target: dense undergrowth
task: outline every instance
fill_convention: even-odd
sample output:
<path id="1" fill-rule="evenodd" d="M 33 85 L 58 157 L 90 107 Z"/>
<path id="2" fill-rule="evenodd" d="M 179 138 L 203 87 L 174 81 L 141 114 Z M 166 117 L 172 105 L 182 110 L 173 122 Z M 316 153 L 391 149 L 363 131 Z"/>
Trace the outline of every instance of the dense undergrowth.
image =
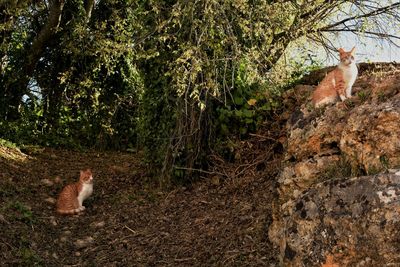
<path id="1" fill-rule="evenodd" d="M 317 67 L 313 53 L 299 45 L 306 38 L 320 41 L 320 29 L 335 29 L 342 24 L 332 24 L 329 15 L 339 13 L 350 5 L 356 5 L 362 14 L 378 7 L 347 1 L 342 3 L 314 1 L 301 5 L 295 1 L 194 1 L 170 0 L 166 1 L 74 0 L 56 1 L 6 1 L 1 3 L 0 33 L 3 38 L 0 48 L 0 137 L 18 144 L 35 144 L 44 146 L 80 149 L 90 148 L 129 151 L 144 150 L 150 167 L 156 171 L 161 184 L 169 184 L 174 180 L 189 180 L 198 173 L 193 170 L 208 168 L 207 156 L 218 152 L 216 147 L 228 152 L 226 145 L 233 139 L 245 138 L 282 108 L 280 96 L 283 90 L 311 68 Z M 388 6 L 386 12 L 370 13 L 378 22 L 394 17 L 390 11 L 397 6 Z M 296 46 L 296 56 L 286 52 L 291 45 Z M 357 22 L 356 16 L 348 19 Z M 314 21 L 315 15 L 322 16 Z"/>
<path id="2" fill-rule="evenodd" d="M 77 150 L 95 149 L 106 150 L 136 151 L 145 149 L 149 166 L 158 166 L 152 174 L 158 175 L 161 169 L 165 167 L 165 159 L 168 155 L 168 146 L 176 139 L 183 138 L 178 136 L 171 137 L 171 130 L 181 126 L 173 118 L 177 116 L 175 107 L 163 97 L 158 97 L 153 94 L 159 90 L 144 82 L 137 73 L 136 86 L 141 87 L 141 93 L 130 93 L 120 96 L 116 96 L 120 101 L 108 125 L 102 124 L 102 115 L 97 113 L 109 102 L 98 101 L 98 105 L 85 109 L 62 107 L 56 123 L 48 123 L 43 115 L 43 106 L 39 99 L 36 104 L 29 100 L 19 107 L 21 112 L 17 120 L 0 122 L 0 130 L 2 134 L 1 144 L 6 146 L 23 148 L 35 145 L 46 147 L 65 148 Z M 172 157 L 175 159 L 171 163 L 170 178 L 166 181 L 159 181 L 161 185 L 172 182 L 185 183 L 189 182 L 196 178 L 200 173 L 189 169 L 205 169 L 209 167 L 210 153 L 218 154 L 227 159 L 234 157 L 234 143 L 247 138 L 268 122 L 282 109 L 281 102 L 281 93 L 293 85 L 303 76 L 318 65 L 305 66 L 299 71 L 292 74 L 285 82 L 271 84 L 252 81 L 244 64 L 235 79 L 235 87 L 230 92 L 229 96 L 223 102 L 213 99 L 204 103 L 205 118 L 203 123 L 209 128 L 202 132 L 203 137 L 186 141 L 179 149 L 175 148 Z M 193 161 L 190 155 L 194 153 L 194 149 L 198 149 L 196 157 Z M 186 168 L 188 161 L 192 161 L 190 168 Z M 201 142 L 197 148 L 195 142 Z"/>

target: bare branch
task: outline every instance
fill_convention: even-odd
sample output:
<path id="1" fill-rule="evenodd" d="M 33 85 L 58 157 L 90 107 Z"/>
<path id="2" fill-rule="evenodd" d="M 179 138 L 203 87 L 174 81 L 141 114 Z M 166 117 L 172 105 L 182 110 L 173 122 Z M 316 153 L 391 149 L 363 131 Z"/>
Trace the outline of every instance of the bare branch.
<path id="1" fill-rule="evenodd" d="M 400 2 L 398 2 L 391 5 L 380 8 L 378 8 L 370 12 L 366 13 L 362 15 L 358 15 L 346 18 L 340 21 L 323 27 L 318 29 L 317 31 L 321 31 L 334 28 L 335 27 L 341 25 L 345 25 L 346 22 L 352 21 L 357 19 L 371 17 L 386 13 L 390 11 L 400 7 Z"/>
<path id="2" fill-rule="evenodd" d="M 361 30 L 345 28 L 340 28 L 342 29 L 330 29 L 319 31 L 322 32 L 348 32 L 357 33 L 361 33 L 374 36 L 378 38 L 391 38 L 400 40 L 400 36 L 398 36 L 391 34 L 380 32 L 365 31 Z"/>

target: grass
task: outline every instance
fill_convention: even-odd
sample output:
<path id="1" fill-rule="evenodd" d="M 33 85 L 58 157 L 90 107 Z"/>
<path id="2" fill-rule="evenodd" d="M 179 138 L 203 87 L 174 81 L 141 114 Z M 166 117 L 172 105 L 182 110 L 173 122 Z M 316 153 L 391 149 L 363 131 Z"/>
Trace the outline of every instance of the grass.
<path id="1" fill-rule="evenodd" d="M 352 164 L 350 160 L 349 160 L 344 156 L 340 157 L 339 161 L 335 162 L 330 165 L 322 172 L 318 180 L 318 184 L 320 182 L 336 179 L 339 179 L 351 177 L 356 177 L 366 175 L 375 175 L 379 173 L 387 171 L 390 167 L 389 161 L 387 157 L 384 155 L 380 157 L 380 166 L 371 166 L 367 169 L 361 166 Z"/>
<path id="2" fill-rule="evenodd" d="M 13 256 L 16 261 L 14 266 L 44 266 L 44 262 L 42 258 L 36 252 L 33 247 L 32 236 L 32 230 L 33 224 L 37 221 L 34 215 L 30 209 L 24 204 L 18 201 L 11 201 L 4 204 L 0 209 L 0 214 L 7 215 L 4 217 L 7 217 L 6 221 L 9 222 L 9 227 L 10 227 L 7 231 L 7 235 L 12 237 L 11 241 L 9 241 L 12 247 L 14 248 L 12 252 Z"/>
<path id="3" fill-rule="evenodd" d="M 352 99 L 348 98 L 345 100 L 345 104 L 347 108 L 352 109 L 356 106 L 356 105 Z"/>
<path id="4" fill-rule="evenodd" d="M 41 257 L 36 254 L 34 250 L 31 249 L 26 247 L 23 247 L 19 249 L 18 254 L 19 254 L 18 257 L 19 257 L 21 261 L 20 264 L 23 266 L 43 266 L 43 261 Z"/>
<path id="5" fill-rule="evenodd" d="M 380 91 L 377 93 L 377 98 L 379 103 L 381 103 L 387 100 L 388 96 L 384 93 L 386 92 Z"/>
<path id="6" fill-rule="evenodd" d="M 39 154 L 43 152 L 45 148 L 37 145 L 22 145 L 20 149 L 22 152 L 33 155 L 35 154 Z"/>
<path id="7" fill-rule="evenodd" d="M 9 160 L 24 162 L 26 159 L 26 155 L 22 153 L 21 152 L 19 147 L 14 143 L 7 140 L 3 139 L 0 138 L 0 158 L 6 159 Z"/>
<path id="8" fill-rule="evenodd" d="M 10 141 L 0 138 L 0 146 L 6 147 L 9 148 L 18 148 L 18 146 L 14 143 Z"/>
<path id="9" fill-rule="evenodd" d="M 345 178 L 358 176 L 365 175 L 366 173 L 363 169 L 358 166 L 353 166 L 350 162 L 345 156 L 341 156 L 339 160 L 340 161 L 335 162 L 331 164 L 322 172 L 321 171 L 321 176 L 319 177 L 318 182 L 328 181 L 329 180 Z"/>
<path id="10" fill-rule="evenodd" d="M 358 97 L 362 103 L 366 102 L 370 97 L 371 93 L 371 91 L 369 90 L 362 90 L 364 91 L 359 91 L 357 94 Z"/>
<path id="11" fill-rule="evenodd" d="M 36 218 L 35 218 L 33 213 L 32 212 L 27 206 L 22 203 L 18 201 L 12 201 L 7 204 L 1 208 L 2 213 L 7 214 L 10 219 L 14 221 L 19 221 L 30 226 L 36 222 Z"/>

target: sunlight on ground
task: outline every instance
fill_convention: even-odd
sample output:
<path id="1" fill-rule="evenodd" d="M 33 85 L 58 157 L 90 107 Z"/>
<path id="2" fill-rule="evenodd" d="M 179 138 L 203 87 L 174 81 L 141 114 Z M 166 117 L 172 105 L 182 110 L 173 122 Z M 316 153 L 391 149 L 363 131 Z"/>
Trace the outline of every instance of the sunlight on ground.
<path id="1" fill-rule="evenodd" d="M 27 162 L 30 158 L 28 155 L 26 155 L 23 153 L 17 148 L 11 148 L 3 146 L 0 146 L 0 158 L 5 158 L 3 159 L 17 161 L 21 163 L 23 163 Z"/>

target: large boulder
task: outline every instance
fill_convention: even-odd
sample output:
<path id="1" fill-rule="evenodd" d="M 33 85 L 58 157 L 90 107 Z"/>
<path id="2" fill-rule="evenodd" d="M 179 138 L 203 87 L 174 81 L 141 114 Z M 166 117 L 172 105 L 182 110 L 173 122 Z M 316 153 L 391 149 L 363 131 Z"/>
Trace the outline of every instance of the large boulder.
<path id="1" fill-rule="evenodd" d="M 270 230 L 270 238 L 280 245 L 282 262 L 284 266 L 333 266 L 400 266 L 400 172 L 396 174 L 382 174 L 371 176 L 365 176 L 348 179 L 330 180 L 316 184 L 295 199 L 294 205 L 283 214 Z"/>
<path id="2" fill-rule="evenodd" d="M 400 247 L 399 239 L 400 201 L 400 177 L 393 174 L 388 174 L 388 170 L 400 168 L 400 78 L 397 68 L 385 73 L 365 72 L 355 83 L 355 94 L 349 101 L 341 102 L 315 110 L 310 103 L 310 95 L 315 86 L 305 85 L 298 86 L 287 93 L 285 102 L 297 107 L 287 116 L 287 141 L 283 166 L 277 181 L 279 197 L 274 205 L 273 222 L 269 229 L 270 240 L 280 247 L 281 258 L 285 266 L 347 266 L 385 266 L 392 263 L 400 265 L 398 256 Z"/>
<path id="3" fill-rule="evenodd" d="M 341 135 L 340 144 L 340 149 L 352 162 L 353 166 L 359 166 L 368 173 L 374 172 L 391 166 L 396 166 L 400 165 L 400 94 L 386 102 L 379 104 L 366 104 L 356 108 L 352 112 Z"/>

